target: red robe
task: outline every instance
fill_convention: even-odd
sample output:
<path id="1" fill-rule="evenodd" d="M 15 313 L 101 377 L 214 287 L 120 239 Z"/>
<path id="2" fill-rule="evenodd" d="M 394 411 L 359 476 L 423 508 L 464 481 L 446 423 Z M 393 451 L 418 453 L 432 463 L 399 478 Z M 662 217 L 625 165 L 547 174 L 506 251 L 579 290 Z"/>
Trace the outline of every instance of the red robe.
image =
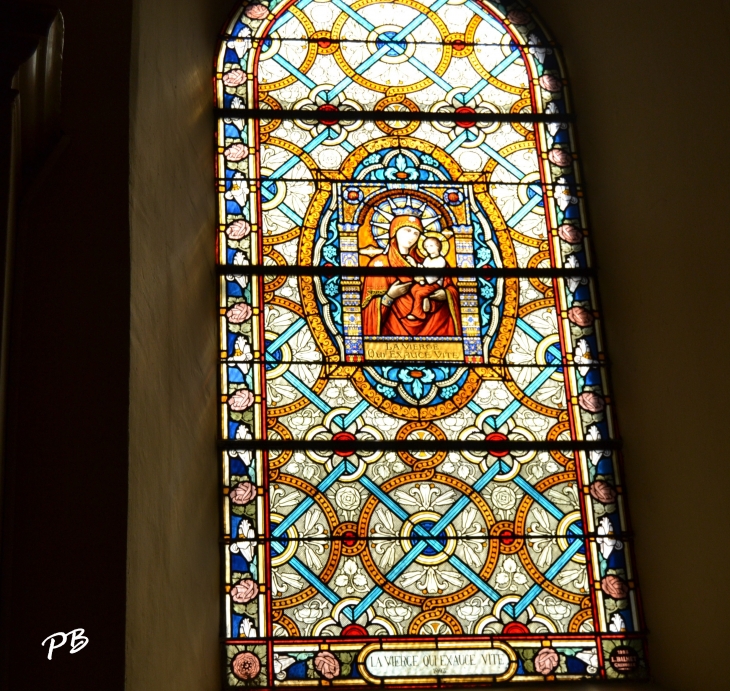
<path id="1" fill-rule="evenodd" d="M 367 276 L 364 280 L 362 300 L 362 327 L 364 336 L 401 336 L 422 337 L 431 336 L 452 337 L 461 335 L 461 325 L 458 292 L 450 277 L 445 277 L 443 287 L 447 295 L 447 301 L 431 300 L 431 310 L 424 319 L 410 320 L 406 318 L 413 311 L 414 299 L 411 291 L 400 297 L 395 299 L 390 307 L 383 306 L 381 298 L 396 281 L 414 283 L 413 277 L 381 276 Z M 368 265 L 372 267 L 390 267 L 394 269 L 412 266 L 398 250 L 395 239 L 391 239 L 386 253 L 374 257 Z M 419 258 L 411 250 L 414 260 Z"/>

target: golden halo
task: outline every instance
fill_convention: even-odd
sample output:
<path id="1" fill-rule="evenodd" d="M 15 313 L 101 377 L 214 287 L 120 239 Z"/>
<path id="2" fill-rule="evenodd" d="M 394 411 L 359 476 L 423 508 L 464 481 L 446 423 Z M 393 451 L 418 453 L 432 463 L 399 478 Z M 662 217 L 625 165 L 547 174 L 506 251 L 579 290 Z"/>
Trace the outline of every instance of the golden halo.
<path id="1" fill-rule="evenodd" d="M 440 241 L 441 245 L 441 255 L 445 257 L 449 250 L 449 240 L 444 234 L 438 231 L 425 231 L 420 235 L 418 242 L 418 249 L 422 256 L 428 256 L 428 254 L 425 250 L 423 244 L 427 238 L 434 238 Z"/>

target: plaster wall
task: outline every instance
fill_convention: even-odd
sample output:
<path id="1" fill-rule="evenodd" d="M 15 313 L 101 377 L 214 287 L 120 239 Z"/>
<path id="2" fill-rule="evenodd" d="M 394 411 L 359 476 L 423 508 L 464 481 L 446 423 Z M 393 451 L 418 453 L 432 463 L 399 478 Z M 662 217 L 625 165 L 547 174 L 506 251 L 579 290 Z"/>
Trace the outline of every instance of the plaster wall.
<path id="1" fill-rule="evenodd" d="M 563 44 L 572 85 L 596 252 L 617 407 L 625 448 L 626 481 L 636 537 L 636 548 L 655 678 L 674 690 L 714 690 L 728 687 L 722 671 L 711 659 L 709 650 L 730 644 L 730 608 L 724 592 L 730 560 L 722 546 L 730 524 L 726 510 L 730 481 L 727 440 L 727 393 L 730 383 L 727 343 L 730 324 L 725 284 L 730 258 L 730 213 L 728 206 L 730 139 L 723 127 L 730 104 L 726 76 L 730 63 L 730 2 L 717 0 L 694 4 L 676 0 L 577 2 L 573 0 L 536 0 L 535 4 L 557 40 Z"/>
<path id="2" fill-rule="evenodd" d="M 213 60 L 218 34 L 232 5 L 230 0 L 141 0 L 134 5 L 131 66 L 130 189 L 131 254 L 132 260 L 130 405 L 130 492 L 128 534 L 127 645 L 126 687 L 135 690 L 202 690 L 217 688 L 219 676 L 219 526 L 216 439 L 216 287 L 213 244 L 215 219 L 213 87 Z"/>
<path id="3" fill-rule="evenodd" d="M 619 416 L 625 443 L 626 469 L 655 680 L 670 691 L 712 691 L 727 687 L 720 664 L 710 662 L 708 651 L 728 648 L 728 598 L 718 597 L 727 582 L 728 555 L 722 544 L 729 525 L 723 505 L 730 489 L 724 421 L 730 374 L 724 342 L 730 326 L 723 283 L 730 257 L 727 197 L 730 142 L 723 128 L 730 101 L 724 77 L 730 67 L 730 2 L 706 0 L 699 9 L 679 0 L 588 0 L 533 0 L 556 39 L 563 44 L 572 86 L 592 223 Z M 212 248 L 215 207 L 213 181 L 212 59 L 216 35 L 233 4 L 228 0 L 136 0 L 133 19 L 130 180 L 132 291 L 131 303 L 130 452 L 126 669 L 128 691 L 198 691 L 218 689 L 218 517 L 217 512 L 215 279 Z"/>

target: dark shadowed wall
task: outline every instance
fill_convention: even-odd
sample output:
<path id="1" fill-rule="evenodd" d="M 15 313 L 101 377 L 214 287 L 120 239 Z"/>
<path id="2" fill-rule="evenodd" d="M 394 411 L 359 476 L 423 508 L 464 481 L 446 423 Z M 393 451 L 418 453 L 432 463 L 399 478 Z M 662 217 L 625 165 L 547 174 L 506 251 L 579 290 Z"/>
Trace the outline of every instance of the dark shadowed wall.
<path id="1" fill-rule="evenodd" d="M 58 0 L 66 23 L 62 75 L 62 129 L 66 137 L 57 148 L 36 153 L 48 163 L 33 185 L 20 191 L 11 318 L 4 471 L 0 635 L 0 687 L 7 691 L 123 690 L 124 675 L 128 437 L 129 307 L 129 71 L 132 1 Z M 50 634 L 84 628 L 90 642 L 85 649 L 70 655 L 68 646 L 57 651 L 49 662 L 41 642 Z"/>

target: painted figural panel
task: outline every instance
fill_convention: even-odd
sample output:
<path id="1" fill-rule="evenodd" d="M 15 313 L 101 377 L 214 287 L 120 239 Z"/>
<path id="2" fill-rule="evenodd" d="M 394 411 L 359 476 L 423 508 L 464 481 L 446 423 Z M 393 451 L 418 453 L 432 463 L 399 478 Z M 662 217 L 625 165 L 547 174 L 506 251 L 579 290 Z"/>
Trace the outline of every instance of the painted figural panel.
<path id="1" fill-rule="evenodd" d="M 586 215 L 558 50 L 523 3 L 468 0 L 297 0 L 244 5 L 226 28 L 217 59 L 219 237 L 221 346 L 221 427 L 224 485 L 224 620 L 226 684 L 233 687 L 361 686 L 428 687 L 527 681 L 636 678 L 647 674 L 641 617 L 635 583 L 597 303 L 586 238 Z"/>

